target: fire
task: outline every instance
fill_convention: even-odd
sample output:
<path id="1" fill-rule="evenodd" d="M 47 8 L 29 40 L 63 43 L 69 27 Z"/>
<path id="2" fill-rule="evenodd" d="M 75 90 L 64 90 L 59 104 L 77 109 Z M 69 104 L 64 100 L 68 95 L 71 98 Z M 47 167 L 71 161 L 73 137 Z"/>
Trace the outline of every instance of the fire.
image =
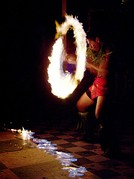
<path id="1" fill-rule="evenodd" d="M 23 140 L 28 140 L 33 138 L 33 136 L 31 136 L 35 133 L 30 130 L 23 129 L 25 128 L 23 126 L 22 129 L 11 129 L 12 132 L 16 132 L 20 134 Z"/>
<path id="2" fill-rule="evenodd" d="M 86 33 L 85 33 L 82 25 L 78 20 L 76 17 L 70 16 L 66 15 L 65 18 L 66 18 L 65 22 L 60 25 L 58 25 L 56 29 L 59 37 L 56 40 L 52 48 L 52 52 L 50 56 L 48 58 L 50 62 L 47 71 L 48 69 L 48 81 L 51 85 L 51 92 L 58 97 L 64 99 L 70 95 L 74 90 L 82 79 L 84 74 L 86 61 Z M 76 69 L 75 74 L 72 74 L 68 72 L 64 72 L 63 67 L 63 61 L 65 60 L 66 52 L 63 41 L 63 35 L 64 37 L 69 29 L 69 28 L 73 28 L 74 35 L 76 43 L 76 52 L 75 52 L 77 57 L 76 62 Z"/>

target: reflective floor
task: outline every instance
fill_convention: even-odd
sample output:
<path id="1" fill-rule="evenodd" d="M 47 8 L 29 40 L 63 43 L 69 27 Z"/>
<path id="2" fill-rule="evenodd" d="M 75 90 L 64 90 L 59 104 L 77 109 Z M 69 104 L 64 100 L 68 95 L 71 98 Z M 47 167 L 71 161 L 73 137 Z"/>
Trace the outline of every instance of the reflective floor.
<path id="1" fill-rule="evenodd" d="M 52 122 L 47 123 L 43 122 L 33 126 L 31 129 L 34 133 L 34 138 L 42 139 L 46 139 L 47 141 L 51 141 L 52 144 L 56 144 L 57 148 L 57 151 L 59 151 L 71 154 L 78 160 L 72 162 L 72 165 L 85 167 L 87 171 L 82 177 L 78 176 L 72 178 L 79 178 L 102 179 L 130 179 L 134 178 L 134 166 L 133 162 L 134 154 L 134 146 L 133 142 L 134 136 L 134 131 L 133 133 L 134 125 L 133 120 L 127 119 L 127 122 L 120 119 L 118 122 L 118 136 L 120 140 L 120 144 L 121 154 L 116 158 L 111 158 L 104 156 L 99 143 L 92 143 L 83 141 L 79 139 L 80 133 L 75 130 L 74 126 L 69 123 L 71 122 L 66 123 L 62 120 L 52 125 L 49 124 Z M 53 179 L 66 178 L 70 178 L 66 170 L 61 170 L 62 166 L 57 163 L 57 160 L 53 159 L 53 156 L 46 153 L 45 151 L 39 150 L 35 147 L 37 145 L 32 141 L 26 143 L 22 140 L 14 132 L 14 134 L 10 131 L 1 131 L 0 134 L 0 178 L 4 179 L 7 178 L 14 179 L 23 178 L 38 178 L 38 179 L 42 178 Z"/>

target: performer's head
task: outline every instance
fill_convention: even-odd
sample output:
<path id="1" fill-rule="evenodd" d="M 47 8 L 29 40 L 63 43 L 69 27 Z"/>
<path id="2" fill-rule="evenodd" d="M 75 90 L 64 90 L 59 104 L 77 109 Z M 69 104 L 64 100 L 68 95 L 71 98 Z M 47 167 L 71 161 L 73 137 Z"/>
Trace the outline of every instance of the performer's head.
<path id="1" fill-rule="evenodd" d="M 101 43 L 101 41 L 98 33 L 92 30 L 93 31 L 88 31 L 87 34 L 87 43 L 90 49 L 94 51 L 99 51 Z"/>

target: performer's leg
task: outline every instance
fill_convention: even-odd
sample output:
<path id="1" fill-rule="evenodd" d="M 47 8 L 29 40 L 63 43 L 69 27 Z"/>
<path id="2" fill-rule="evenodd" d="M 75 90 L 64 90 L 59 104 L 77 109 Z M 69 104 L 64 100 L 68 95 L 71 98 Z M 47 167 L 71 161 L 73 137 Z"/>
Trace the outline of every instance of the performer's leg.
<path id="1" fill-rule="evenodd" d="M 78 116 L 77 129 L 78 130 L 84 133 L 85 133 L 85 131 L 87 123 L 88 117 L 88 112 L 82 113 L 83 112 L 78 112 Z"/>
<path id="2" fill-rule="evenodd" d="M 117 156 L 118 155 L 120 150 L 119 149 L 118 137 L 116 133 L 116 130 L 113 119 L 112 119 L 109 109 L 109 104 L 105 101 L 104 103 L 103 99 L 104 100 L 103 98 L 101 102 L 101 98 L 99 98 L 98 103 L 98 104 L 102 102 L 104 104 L 102 105 L 103 104 L 99 105 L 102 107 L 103 106 L 103 108 L 101 108 L 101 111 L 99 107 L 100 106 L 97 106 L 99 109 L 98 111 L 101 112 L 97 114 L 97 111 L 96 112 L 97 119 L 100 125 L 100 143 L 101 147 L 104 152 L 104 155 L 111 157 Z"/>
<path id="3" fill-rule="evenodd" d="M 90 129 L 88 129 L 92 126 L 90 122 L 89 124 L 88 112 L 89 111 L 89 113 L 92 112 L 87 109 L 92 106 L 94 105 L 94 101 L 90 99 L 86 93 L 84 93 L 78 101 L 77 103 L 77 107 L 79 115 L 77 129 L 83 128 L 82 129 L 85 135 L 90 133 Z"/>
<path id="4" fill-rule="evenodd" d="M 80 112 L 78 113 L 78 117 L 77 130 L 82 133 L 81 134 L 82 136 L 78 139 L 84 140 L 88 142 L 92 142 L 96 143 L 97 141 L 97 144 L 99 140 L 98 131 L 98 124 L 94 114 L 94 106 L 90 106 L 88 110 L 89 111 L 84 113 Z"/>
<path id="5" fill-rule="evenodd" d="M 116 130 L 116 128 L 111 118 L 109 116 L 109 119 L 107 115 L 106 118 L 103 122 L 103 126 L 100 135 L 101 133 L 100 137 L 100 141 L 101 147 L 104 152 L 104 155 L 110 157 L 116 157 L 118 156 L 120 152 L 119 143 L 118 136 Z"/>

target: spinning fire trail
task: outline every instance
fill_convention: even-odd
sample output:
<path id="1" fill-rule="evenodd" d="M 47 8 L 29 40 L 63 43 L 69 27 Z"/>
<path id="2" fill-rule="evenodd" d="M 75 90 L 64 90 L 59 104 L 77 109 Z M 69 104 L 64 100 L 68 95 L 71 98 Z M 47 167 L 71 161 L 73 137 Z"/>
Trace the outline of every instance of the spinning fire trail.
<path id="1" fill-rule="evenodd" d="M 59 36 L 56 40 L 52 48 L 51 56 L 48 57 L 49 61 L 50 62 L 47 71 L 48 69 L 48 82 L 50 83 L 51 87 L 51 92 L 56 96 L 60 98 L 64 99 L 70 95 L 74 90 L 82 79 L 84 74 L 86 62 L 86 33 L 85 33 L 82 25 L 77 18 L 72 16 L 66 15 L 65 18 L 65 22 L 60 25 L 59 24 L 56 28 L 57 32 L 57 36 Z M 75 53 L 77 58 L 76 59 L 76 70 L 74 74 L 72 74 L 68 72 L 64 72 L 63 67 L 63 61 L 65 60 L 66 54 L 66 50 L 64 46 L 63 39 L 67 32 L 72 27 L 76 45 L 76 49 Z"/>

